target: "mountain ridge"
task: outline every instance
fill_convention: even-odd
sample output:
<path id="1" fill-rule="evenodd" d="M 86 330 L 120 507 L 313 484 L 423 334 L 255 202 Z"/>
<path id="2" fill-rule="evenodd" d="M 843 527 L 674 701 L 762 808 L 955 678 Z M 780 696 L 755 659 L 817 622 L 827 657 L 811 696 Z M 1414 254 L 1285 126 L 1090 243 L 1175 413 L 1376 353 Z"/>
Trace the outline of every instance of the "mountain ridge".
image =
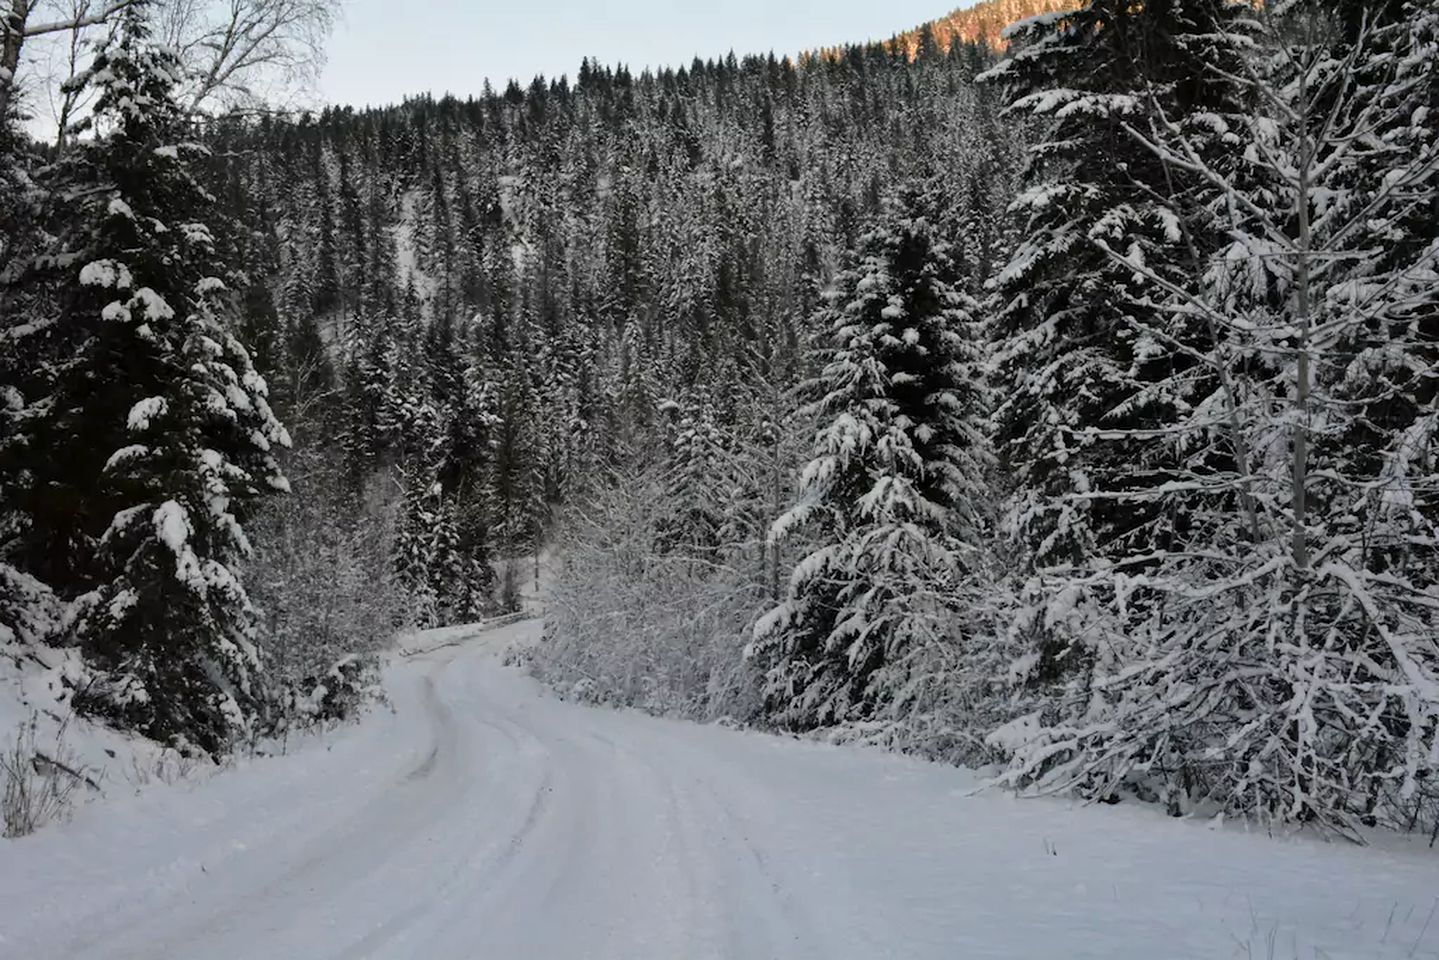
<path id="1" fill-rule="evenodd" d="M 975 5 L 954 10 L 944 16 L 920 25 L 893 38 L 890 43 L 899 45 L 911 57 L 916 56 L 924 41 L 925 30 L 929 30 L 940 49 L 946 53 L 954 42 L 985 43 L 993 49 L 1001 49 L 1007 45 L 1002 36 L 1004 29 L 1017 21 L 1042 14 L 1073 9 L 1078 5 L 1077 0 L 983 0 Z"/>
<path id="2" fill-rule="evenodd" d="M 955 43 L 981 43 L 993 50 L 1002 50 L 1007 46 L 1002 33 L 1012 23 L 1037 15 L 1073 9 L 1078 5 L 1078 0 L 983 0 L 970 6 L 954 9 L 949 13 L 896 34 L 877 44 L 890 51 L 900 50 L 911 60 L 917 58 L 926 45 L 932 42 L 937 53 L 946 54 Z M 847 47 L 821 47 L 816 54 L 828 58 L 840 57 Z"/>

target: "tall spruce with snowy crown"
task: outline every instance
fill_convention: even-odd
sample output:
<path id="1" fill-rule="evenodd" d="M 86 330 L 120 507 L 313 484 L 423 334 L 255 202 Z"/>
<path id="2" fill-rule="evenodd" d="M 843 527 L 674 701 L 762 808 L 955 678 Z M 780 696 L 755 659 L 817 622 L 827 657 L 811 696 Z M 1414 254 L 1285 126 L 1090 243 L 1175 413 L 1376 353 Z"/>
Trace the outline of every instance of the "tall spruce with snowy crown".
<path id="1" fill-rule="evenodd" d="M 1011 101 L 1004 115 L 1034 120 L 1039 131 L 1023 186 L 1011 210 L 1027 218 L 1023 239 L 993 281 L 1000 306 L 992 328 L 998 391 L 996 450 L 1010 487 L 1002 523 L 1025 563 L 1016 594 L 1025 602 L 1010 633 L 1031 647 L 1018 650 L 1014 674 L 1033 685 L 1059 684 L 1064 702 L 1086 703 L 1112 664 L 1089 618 L 1115 604 L 1113 564 L 1182 542 L 1190 519 L 1153 498 L 1184 473 L 1186 452 L 1164 440 L 1171 425 L 1225 387 L 1203 361 L 1211 335 L 1203 324 L 1167 312 L 1155 303 L 1150 281 L 1111 252 L 1122 250 L 1166 283 L 1184 283 L 1195 275 L 1199 252 L 1218 243 L 1207 223 L 1183 220 L 1175 207 L 1194 204 L 1190 179 L 1132 140 L 1126 131 L 1152 114 L 1175 118 L 1239 110 L 1241 95 L 1221 78 L 1238 70 L 1238 57 L 1223 28 L 1238 17 L 1233 4 L 1198 0 L 1142 4 L 1094 0 L 1071 12 L 1044 15 L 1011 27 L 1015 48 L 981 80 L 1004 84 Z M 1198 455 L 1230 460 L 1227 441 L 1209 445 Z"/>
<path id="2" fill-rule="evenodd" d="M 987 494 L 981 483 L 989 463 L 975 302 L 956 290 L 949 249 L 933 232 L 915 191 L 907 191 L 877 229 L 863 238 L 856 265 L 840 274 L 817 321 L 830 331 L 822 372 L 812 387 L 819 396 L 806 413 L 820 420 L 813 459 L 803 471 L 799 501 L 775 523 L 775 538 L 805 529 L 816 546 L 795 568 L 786 599 L 759 622 L 747 654 L 766 669 L 765 698 L 771 716 L 786 727 L 801 729 L 868 719 L 894 693 L 892 668 L 915 648 L 934 641 L 944 630 L 970 552 L 976 548 Z"/>
<path id="3" fill-rule="evenodd" d="M 248 726 L 263 697 L 257 681 L 256 618 L 241 581 L 239 565 L 250 549 L 240 522 L 256 499 L 288 488 L 274 454 L 290 440 L 268 407 L 266 385 L 230 328 L 235 300 L 231 275 L 217 253 L 220 218 L 195 173 L 207 150 L 190 140 L 190 127 L 174 96 L 182 75 L 175 56 L 150 42 L 140 6 L 126 14 L 115 39 L 99 52 L 85 80 L 97 91 L 90 126 L 96 136 L 80 142 L 52 173 L 49 186 L 62 227 L 52 253 L 38 260 L 27 281 L 47 286 L 56 313 L 37 324 L 43 358 L 29 387 L 43 399 L 25 425 L 22 468 L 32 479 L 19 506 L 29 522 L 10 546 L 11 558 L 71 601 L 68 628 L 61 640 L 78 644 L 103 678 L 76 696 L 77 707 L 132 726 L 161 741 L 209 752 L 222 751 Z"/>
<path id="4" fill-rule="evenodd" d="M 1044 15 L 1009 28 L 1015 42 L 1009 56 L 980 79 L 1004 85 L 1010 100 L 1004 116 L 1032 120 L 1037 141 L 1012 211 L 1026 219 L 1022 239 L 993 282 L 999 307 L 991 330 L 998 392 L 996 447 L 1007 496 L 1001 522 L 1016 556 L 1010 673 L 1046 705 L 1063 702 L 1082 714 L 1124 659 L 1114 657 L 1107 633 L 1095 628 L 1113 610 L 1125 611 L 1127 577 L 1145 574 L 1144 556 L 1183 545 L 1203 496 L 1233 497 L 1182 485 L 1189 458 L 1209 459 L 1221 465 L 1242 462 L 1239 439 L 1228 433 L 1188 451 L 1167 439 L 1174 424 L 1194 414 L 1222 424 L 1231 384 L 1206 361 L 1215 337 L 1203 320 L 1168 311 L 1155 302 L 1154 283 L 1114 253 L 1121 250 L 1165 284 L 1197 283 L 1198 260 L 1221 241 L 1213 224 L 1181 214 L 1199 203 L 1192 178 L 1134 141 L 1128 131 L 1153 115 L 1182 123 L 1243 110 L 1243 93 L 1223 78 L 1241 71 L 1239 53 L 1225 29 L 1239 18 L 1235 5 L 1198 0 L 1138 4 L 1093 0 L 1070 12 Z M 1178 509 L 1155 498 L 1155 492 L 1178 488 L 1192 502 Z M 1210 137 L 1196 140 L 1207 155 L 1221 154 L 1212 124 Z M 1004 730 L 991 742 L 1008 747 L 1011 731 Z"/>
<path id="5" fill-rule="evenodd" d="M 1008 523 L 1041 568 L 1083 567 L 1093 558 L 1161 538 L 1170 522 L 1160 509 L 1132 499 L 1094 495 L 1165 484 L 1177 467 L 1174 452 L 1142 441 L 1143 430 L 1163 430 L 1207 384 L 1173 390 L 1155 385 L 1178 370 L 1196 380 L 1206 376 L 1191 355 L 1204 349 L 1205 329 L 1176 321 L 1153 303 L 1146 280 L 1107 252 L 1122 249 L 1172 283 L 1193 275 L 1198 247 L 1216 242 L 1198 224 L 1184 230 L 1171 198 L 1185 199 L 1185 176 L 1127 138 L 1126 128 L 1156 110 L 1175 118 L 1237 109 L 1238 93 L 1209 74 L 1207 65 L 1236 70 L 1237 52 L 1220 39 L 1236 12 L 1227 1 L 1186 0 L 1142 4 L 1097 0 L 1068 13 L 1044 15 L 1011 27 L 1017 49 L 981 80 L 1004 84 L 1011 100 L 1006 117 L 1032 118 L 1039 130 L 1024 184 L 1011 210 L 1027 219 L 1026 235 L 994 280 L 1000 308 L 993 327 L 1002 402 L 997 412 L 997 453 L 1016 483 Z"/>

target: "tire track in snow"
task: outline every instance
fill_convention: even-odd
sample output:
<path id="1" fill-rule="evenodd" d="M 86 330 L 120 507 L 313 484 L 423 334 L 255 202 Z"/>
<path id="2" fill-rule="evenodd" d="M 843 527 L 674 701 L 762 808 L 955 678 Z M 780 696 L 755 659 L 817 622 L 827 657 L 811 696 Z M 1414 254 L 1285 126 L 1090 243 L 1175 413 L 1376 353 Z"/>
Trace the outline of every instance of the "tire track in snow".
<path id="1" fill-rule="evenodd" d="M 298 919 L 306 894 L 325 887 L 334 877 L 349 877 L 358 881 L 380 869 L 393 854 L 415 838 L 432 816 L 448 808 L 467 782 L 458 726 L 451 708 L 439 697 L 434 676 L 449 666 L 453 658 L 447 658 L 420 679 L 420 703 L 425 713 L 430 743 L 420 763 L 393 779 L 391 789 L 382 788 L 368 802 L 303 846 L 303 857 L 252 888 L 231 891 L 211 907 L 207 916 L 168 937 L 163 947 L 148 946 L 131 954 L 137 958 L 194 956 L 207 940 L 228 934 L 238 916 L 265 915 L 264 906 L 269 904 L 271 919 Z"/>
<path id="2" fill-rule="evenodd" d="M 377 949 L 394 941 L 452 900 L 449 894 L 458 891 L 474 894 L 481 891 L 465 888 L 465 880 L 477 877 L 485 878 L 480 889 L 498 882 L 508 864 L 518 856 L 527 835 L 533 832 L 544 812 L 551 789 L 548 773 L 535 790 L 527 809 L 526 815 L 518 830 L 499 846 L 499 852 L 492 860 L 460 861 L 440 884 L 428 892 L 426 899 L 419 904 L 389 919 L 358 941 L 334 956 L 334 960 L 361 960 L 374 956 Z"/>
<path id="3" fill-rule="evenodd" d="M 497 824 L 495 831 L 481 836 L 471 859 L 451 855 L 451 864 L 440 882 L 426 889 L 421 901 L 390 917 L 363 937 L 334 956 L 336 960 L 360 960 L 375 956 L 380 949 L 404 937 L 427 919 L 452 906 L 460 895 L 472 903 L 488 889 L 501 882 L 508 866 L 520 853 L 528 836 L 534 832 L 547 812 L 553 792 L 553 768 L 544 767 L 537 783 L 531 788 L 519 825 L 510 829 L 507 835 Z M 500 748 L 480 743 L 470 745 L 470 753 L 482 764 L 505 756 L 505 752 L 516 758 L 524 752 L 520 747 L 527 741 L 538 742 L 522 728 L 503 717 L 497 721 L 480 714 L 481 698 L 476 698 L 464 717 L 478 729 L 496 734 L 504 743 Z M 432 699 L 437 713 L 453 719 L 453 708 L 441 699 L 434 681 L 435 673 L 425 676 L 425 696 Z M 432 774 L 434 765 L 426 760 L 406 779 L 424 779 Z M 437 666 L 436 674 L 449 666 L 454 657 L 453 653 Z M 483 833 L 477 826 L 473 832 Z"/>

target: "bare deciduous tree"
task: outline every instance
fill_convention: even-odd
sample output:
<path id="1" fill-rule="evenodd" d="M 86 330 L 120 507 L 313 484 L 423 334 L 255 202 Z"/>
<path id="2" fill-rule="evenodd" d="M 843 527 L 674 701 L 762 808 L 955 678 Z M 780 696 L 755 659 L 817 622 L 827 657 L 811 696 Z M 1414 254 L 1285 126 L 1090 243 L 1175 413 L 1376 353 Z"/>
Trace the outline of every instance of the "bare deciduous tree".
<path id="1" fill-rule="evenodd" d="M 49 95 L 53 117 L 63 142 L 64 130 L 83 108 L 83 100 L 62 82 L 80 74 L 94 41 L 125 10 L 142 5 L 158 39 L 178 52 L 189 74 L 184 102 L 194 112 L 231 107 L 313 87 L 324 61 L 324 45 L 340 13 L 340 0 L 8 0 L 9 8 L 0 24 L 0 116 L 9 111 L 20 77 L 37 57 L 60 61 L 64 68 L 41 72 L 35 83 L 55 88 Z M 41 53 L 31 53 L 40 39 L 52 40 Z"/>
<path id="2" fill-rule="evenodd" d="M 32 0 L 10 0 L 10 7 L 0 25 L 0 117 L 9 111 L 23 50 L 27 41 L 38 37 L 67 33 L 77 38 L 82 31 L 111 22 L 122 11 L 137 4 L 141 0 L 111 0 L 101 3 L 92 3 L 88 0 L 71 0 L 56 7 Z M 38 22 L 33 18 L 40 14 Z"/>
<path id="3" fill-rule="evenodd" d="M 324 62 L 324 47 L 339 11 L 338 0 L 167 0 L 156 13 L 161 38 L 178 51 L 192 73 L 188 104 L 192 110 L 253 100 L 277 87 L 302 89 L 313 85 Z"/>

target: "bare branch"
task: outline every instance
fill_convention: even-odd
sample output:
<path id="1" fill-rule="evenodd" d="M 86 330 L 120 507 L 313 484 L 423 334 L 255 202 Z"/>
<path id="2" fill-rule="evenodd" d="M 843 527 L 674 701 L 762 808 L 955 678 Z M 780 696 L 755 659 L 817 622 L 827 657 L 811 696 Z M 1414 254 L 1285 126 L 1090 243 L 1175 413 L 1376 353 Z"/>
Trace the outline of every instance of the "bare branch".
<path id="1" fill-rule="evenodd" d="M 109 5 L 94 13 L 85 13 L 79 16 L 62 20 L 33 25 L 26 24 L 23 33 L 26 39 L 53 33 L 79 30 L 107 23 L 120 13 L 142 1 L 140 0 L 114 0 Z"/>

